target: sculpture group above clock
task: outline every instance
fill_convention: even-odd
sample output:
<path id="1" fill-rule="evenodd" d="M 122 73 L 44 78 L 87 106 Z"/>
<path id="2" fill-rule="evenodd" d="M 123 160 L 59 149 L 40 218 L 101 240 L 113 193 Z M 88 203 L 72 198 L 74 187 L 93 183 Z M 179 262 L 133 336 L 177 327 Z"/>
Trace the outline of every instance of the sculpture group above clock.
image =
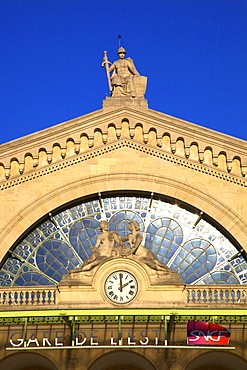
<path id="1" fill-rule="evenodd" d="M 76 269 L 70 270 L 70 274 L 81 272 L 85 272 L 87 276 L 93 275 L 96 268 L 100 267 L 104 263 L 115 258 L 122 258 L 131 259 L 143 265 L 149 273 L 150 276 L 156 276 L 173 275 L 173 278 L 180 278 L 177 272 L 168 268 L 165 264 L 160 261 L 153 252 L 142 244 L 143 238 L 140 232 L 140 227 L 137 221 L 133 220 L 128 223 L 130 233 L 123 237 L 122 237 L 115 231 L 109 231 L 107 221 L 104 220 L 99 223 L 99 229 L 101 233 L 98 237 L 95 245 L 92 250 L 92 255 L 84 261 L 83 265 Z M 124 243 L 127 242 L 127 245 Z"/>

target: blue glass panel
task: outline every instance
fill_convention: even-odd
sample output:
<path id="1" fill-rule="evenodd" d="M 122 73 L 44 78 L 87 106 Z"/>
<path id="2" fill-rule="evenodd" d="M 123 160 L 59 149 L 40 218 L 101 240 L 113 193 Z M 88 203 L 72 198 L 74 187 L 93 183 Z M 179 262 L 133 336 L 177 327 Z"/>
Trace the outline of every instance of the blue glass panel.
<path id="1" fill-rule="evenodd" d="M 91 243 L 91 240 L 87 239 L 83 239 L 85 240 L 82 240 L 75 245 L 76 250 L 79 251 L 83 248 L 85 251 L 90 248 L 96 243 Z M 81 247 L 81 248 L 78 247 L 82 246 Z M 80 254 L 82 253 L 80 252 L 79 252 Z"/>
<path id="2" fill-rule="evenodd" d="M 174 252 L 178 249 L 178 245 L 176 243 L 172 243 L 170 244 L 169 242 L 169 249 L 173 252 Z"/>
<path id="3" fill-rule="evenodd" d="M 128 223 L 126 221 L 122 221 L 118 223 L 117 228 L 118 231 L 122 231 L 126 230 L 127 232 L 128 228 Z"/>
<path id="4" fill-rule="evenodd" d="M 62 212 L 59 214 L 55 216 L 54 215 L 54 219 L 58 222 L 59 226 L 61 226 L 61 227 L 67 224 L 71 223 L 72 219 L 72 218 L 68 210 L 63 212 Z"/>
<path id="5" fill-rule="evenodd" d="M 151 234 L 157 233 L 156 232 L 157 228 L 152 224 L 148 226 L 147 232 Z"/>
<path id="6" fill-rule="evenodd" d="M 189 263 L 183 260 L 180 264 L 179 266 L 181 270 L 187 270 L 187 269 L 189 265 Z"/>
<path id="7" fill-rule="evenodd" d="M 50 236 L 52 234 L 56 231 L 56 227 L 52 222 L 48 220 L 49 221 L 47 221 L 40 225 L 39 229 L 40 229 L 45 236 L 46 237 Z"/>
<path id="8" fill-rule="evenodd" d="M 211 270 L 215 266 L 216 262 L 216 258 L 217 254 L 216 251 L 210 243 L 206 241 L 198 239 L 199 240 L 193 240 L 186 243 L 183 247 L 185 249 L 178 251 L 181 258 L 183 253 L 183 260 L 179 267 L 183 272 L 183 278 L 186 283 L 190 283 L 198 279 L 198 276 L 201 277 Z M 211 263 L 209 260 L 208 249 L 211 254 Z M 187 249 L 189 253 L 186 256 L 183 251 L 184 251 Z M 184 263 L 185 259 L 188 264 L 188 267 L 185 267 Z M 214 251 L 214 254 L 211 253 Z"/>
<path id="9" fill-rule="evenodd" d="M 126 217 L 128 220 L 132 220 L 135 219 L 136 213 L 129 211 L 125 211 L 126 213 Z M 138 219 L 140 220 L 140 216 Z"/>
<path id="10" fill-rule="evenodd" d="M 167 231 L 165 235 L 166 239 L 173 240 L 174 240 L 174 235 L 172 231 L 173 230 L 167 229 Z"/>
<path id="11" fill-rule="evenodd" d="M 212 270 L 216 263 L 214 260 L 214 262 L 206 261 L 204 265 L 207 270 L 208 271 Z"/>
<path id="12" fill-rule="evenodd" d="M 55 285 L 45 277 L 37 273 L 31 272 L 28 273 L 25 273 L 20 276 L 19 277 L 15 282 L 16 285 L 24 286 L 43 285 Z"/>
<path id="13" fill-rule="evenodd" d="M 160 236 L 156 235 L 154 237 L 153 243 L 157 245 L 160 245 L 162 242 L 162 238 Z"/>
<path id="14" fill-rule="evenodd" d="M 120 236 L 124 236 L 130 232 L 128 227 L 129 221 L 133 220 L 137 221 L 140 226 L 140 229 L 142 232 L 143 228 L 143 222 L 140 216 L 134 212 L 130 211 L 121 211 L 123 212 L 118 212 L 113 216 L 110 218 L 109 223 L 110 224 L 115 224 L 115 226 L 114 230 L 115 230 L 120 233 L 119 234 Z"/>
<path id="15" fill-rule="evenodd" d="M 172 241 L 164 239 L 163 238 L 162 245 L 163 246 L 167 249 L 170 249 L 172 245 L 173 245 L 175 249 L 175 243 L 172 243 Z M 176 246 L 176 250 L 177 248 L 179 246 Z"/>
<path id="16" fill-rule="evenodd" d="M 161 247 L 159 251 L 159 254 L 162 256 L 164 256 L 166 252 L 166 249 L 165 249 Z"/>
<path id="17" fill-rule="evenodd" d="M 214 254 L 215 252 L 215 248 L 213 246 L 209 245 L 207 248 L 208 255 L 209 254 Z"/>
<path id="18" fill-rule="evenodd" d="M 92 245 L 96 245 L 95 244 L 97 240 L 98 235 L 96 238 L 96 236 L 92 236 L 94 237 L 91 237 L 91 241 Z"/>
<path id="19" fill-rule="evenodd" d="M 169 228 L 173 230 L 177 228 L 178 226 L 180 229 L 179 223 L 178 225 L 177 221 L 173 220 L 171 220 L 169 227 Z"/>
<path id="20" fill-rule="evenodd" d="M 188 252 L 190 252 L 193 248 L 193 244 L 192 246 L 191 242 L 189 242 L 185 244 L 184 243 L 183 248 Z"/>
<path id="21" fill-rule="evenodd" d="M 54 264 L 56 261 L 56 266 L 60 266 L 65 268 L 68 272 L 71 268 L 75 268 L 80 261 L 76 257 L 76 260 L 74 256 L 69 250 L 69 246 L 63 242 L 54 240 L 53 241 L 49 241 L 43 244 L 43 245 L 37 252 L 37 256 L 40 256 L 39 261 L 43 261 L 38 263 L 38 258 L 37 260 L 38 268 L 42 271 L 47 275 L 53 278 L 57 271 L 58 267 L 54 268 Z M 46 253 L 44 257 L 43 253 L 43 249 L 46 249 Z M 41 254 L 39 251 L 41 248 Z"/>
<path id="22" fill-rule="evenodd" d="M 146 241 L 151 242 L 153 241 L 154 237 L 154 235 L 147 233 L 146 236 Z"/>
<path id="23" fill-rule="evenodd" d="M 186 260 L 190 265 L 193 261 L 196 262 L 196 258 L 191 254 L 188 254 L 186 258 Z"/>
<path id="24" fill-rule="evenodd" d="M 180 245 L 182 243 L 183 237 L 181 236 L 174 236 L 174 242 L 178 245 Z"/>
<path id="25" fill-rule="evenodd" d="M 59 249 L 58 250 L 54 250 L 52 251 L 52 255 L 57 258 L 60 256 L 61 252 Z M 47 262 L 49 262 L 49 258 L 52 258 L 48 256 L 48 258 Z M 36 256 L 39 257 L 41 256 Z M 38 259 L 37 260 L 38 262 Z"/>
<path id="26" fill-rule="evenodd" d="M 96 240 L 99 232 L 98 228 L 100 223 L 96 220 L 87 218 L 76 222 L 71 226 L 69 234 L 69 239 L 73 247 L 83 260 L 91 255 L 91 249 L 93 245 L 95 245 Z M 79 261 L 75 264 L 77 265 Z"/>
<path id="27" fill-rule="evenodd" d="M 166 262 L 167 262 L 172 258 L 173 254 L 171 251 L 168 251 L 166 254 Z"/>
<path id="28" fill-rule="evenodd" d="M 84 217 L 85 215 L 84 205 L 82 204 L 80 205 L 79 205 L 70 209 L 70 213 L 71 213 L 73 219 L 75 220 L 79 218 Z"/>
<path id="29" fill-rule="evenodd" d="M 59 250 L 64 251 L 66 251 L 69 247 L 68 245 L 63 242 L 57 241 L 53 241 L 51 242 L 47 242 L 42 245 L 47 246 L 47 243 L 52 243 L 52 246 L 55 248 L 59 248 Z M 49 249 L 51 249 L 50 246 Z"/>
<path id="30" fill-rule="evenodd" d="M 24 286 L 25 284 L 25 280 L 21 277 L 23 276 L 19 276 L 17 280 L 16 278 L 15 285 Z"/>
<path id="31" fill-rule="evenodd" d="M 0 274 L 0 286 L 10 286 L 12 282 L 14 279 L 14 277 L 7 273 L 3 271 L 1 271 Z"/>
<path id="32" fill-rule="evenodd" d="M 168 227 L 170 223 L 170 219 L 164 218 L 165 219 L 161 219 L 162 225 L 166 227 Z"/>
<path id="33" fill-rule="evenodd" d="M 182 249 L 180 249 L 179 254 L 180 257 L 184 259 L 188 252 L 186 250 Z"/>
<path id="34" fill-rule="evenodd" d="M 208 268 L 207 270 L 204 266 L 199 266 L 197 267 L 201 270 L 199 270 L 199 275 L 200 277 L 208 272 Z"/>
<path id="35" fill-rule="evenodd" d="M 193 246 L 193 248 L 197 248 L 201 246 L 201 240 L 192 240 L 191 242 Z M 207 244 L 206 247 L 208 244 L 207 242 Z"/>
<path id="36" fill-rule="evenodd" d="M 45 255 L 47 251 L 44 247 L 41 246 L 39 249 L 40 260 L 43 260 L 43 258 L 40 258 Z"/>
<path id="37" fill-rule="evenodd" d="M 200 278 L 200 274 L 199 273 L 195 271 L 193 274 L 193 280 L 196 280 Z"/>
<path id="38" fill-rule="evenodd" d="M 199 249 L 194 249 L 192 250 L 191 251 L 191 255 L 196 257 L 200 256 L 203 251 Z"/>
<path id="39" fill-rule="evenodd" d="M 32 246 L 36 246 L 40 244 L 44 239 L 43 235 L 40 233 L 38 229 L 35 230 L 35 231 L 31 233 L 27 238 L 26 236 L 26 241 L 32 245 Z"/>
<path id="40" fill-rule="evenodd" d="M 221 279 L 221 273 L 219 272 L 214 272 L 212 275 L 216 281 Z"/>
<path id="41" fill-rule="evenodd" d="M 231 275 L 227 280 L 227 283 L 230 284 L 239 284 L 239 282 L 237 278 L 235 276 Z"/>
<path id="42" fill-rule="evenodd" d="M 221 273 L 223 272 L 213 272 L 203 279 L 203 282 L 206 284 L 239 284 L 239 280 L 232 274 L 227 272 Z"/>
<path id="43" fill-rule="evenodd" d="M 60 274 L 56 273 L 53 275 L 53 279 L 59 282 L 60 282 L 60 281 L 62 277 Z M 68 269 L 72 269 L 71 268 L 69 265 L 70 268 Z"/>
<path id="44" fill-rule="evenodd" d="M 92 238 L 90 237 L 95 236 L 95 230 L 93 229 L 87 228 L 87 233 L 89 238 Z M 80 236 L 81 241 L 82 240 L 82 236 Z"/>
<path id="45" fill-rule="evenodd" d="M 60 267 L 60 265 L 56 260 L 51 263 L 51 267 L 55 270 L 58 270 Z"/>
<path id="46" fill-rule="evenodd" d="M 165 234 L 167 238 L 166 230 L 168 229 L 164 228 L 160 227 L 162 228 L 158 229 L 157 228 L 156 235 L 162 236 L 160 237 L 164 237 Z"/>
<path id="47" fill-rule="evenodd" d="M 179 246 L 180 245 L 175 242 L 174 237 L 173 230 L 171 230 L 171 223 L 171 219 L 164 218 L 162 219 L 157 219 L 150 224 L 147 229 L 147 233 L 146 240 L 152 243 L 146 245 L 158 256 L 162 256 L 163 262 L 167 263 L 173 255 L 174 251 L 176 251 Z M 182 235 L 183 233 L 181 227 L 174 220 L 172 227 L 176 229 L 178 234 L 180 234 L 180 242 L 182 239 Z M 161 249 L 159 249 L 162 248 L 162 252 Z"/>
<path id="48" fill-rule="evenodd" d="M 5 263 L 3 267 L 3 272 L 4 270 L 11 273 L 15 275 L 17 274 L 22 265 L 22 264 L 19 260 L 13 259 L 15 258 L 10 257 Z"/>
<path id="49" fill-rule="evenodd" d="M 176 256 L 176 258 L 174 260 L 174 264 L 176 265 L 180 265 L 182 261 L 182 258 L 180 256 Z"/>
<path id="50" fill-rule="evenodd" d="M 193 268 L 194 270 L 198 270 L 201 266 L 201 264 L 199 260 L 195 260 L 193 264 Z M 188 273 L 189 273 L 188 269 L 187 272 Z"/>
<path id="51" fill-rule="evenodd" d="M 203 240 L 201 242 L 201 247 L 203 248 L 207 248 L 209 244 L 207 241 Z M 215 252 L 215 251 L 214 250 L 214 252 Z"/>
<path id="52" fill-rule="evenodd" d="M 27 244 L 26 243 L 22 243 L 15 249 L 15 253 L 21 257 L 21 258 L 26 259 L 32 254 L 33 250 L 33 248 Z"/>
<path id="53" fill-rule="evenodd" d="M 116 215 L 112 216 L 111 220 L 109 221 L 113 224 L 117 224 L 121 221 L 122 217 L 118 217 L 120 216 L 118 214 L 114 214 Z"/>
<path id="54" fill-rule="evenodd" d="M 39 285 L 55 285 L 53 283 L 43 276 L 41 276 L 39 281 Z"/>
<path id="55" fill-rule="evenodd" d="M 125 213 L 124 212 L 120 212 L 116 215 L 119 217 L 119 220 L 125 220 Z"/>
<path id="56" fill-rule="evenodd" d="M 208 255 L 207 257 L 207 261 L 212 263 L 215 264 L 217 259 L 217 255 L 215 254 L 211 254 L 213 255 Z"/>
<path id="57" fill-rule="evenodd" d="M 59 213 L 54 217 L 61 229 L 57 229 L 54 223 L 48 219 L 31 232 L 16 248 L 14 252 L 24 260 L 32 264 L 42 272 L 59 281 L 62 275 L 66 273 L 71 269 L 80 266 L 82 261 L 90 256 L 92 247 L 96 242 L 99 233 L 98 226 L 101 219 L 109 219 L 109 230 L 116 230 L 121 237 L 129 233 L 128 221 L 135 220 L 139 223 L 141 232 L 145 231 L 146 240 L 142 243 L 154 252 L 158 258 L 181 273 L 185 282 L 191 283 L 199 279 L 200 284 L 215 283 L 247 284 L 247 262 L 241 257 L 237 258 L 228 263 L 227 259 L 237 253 L 236 248 L 222 235 L 204 220 L 200 221 L 194 230 L 192 229 L 193 223 L 185 220 L 194 220 L 194 215 L 161 201 L 154 201 L 151 212 L 147 214 L 151 199 L 131 197 L 104 198 L 102 201 L 105 214 L 101 214 L 100 206 L 98 200 L 78 205 Z M 14 258 L 8 257 L 0 272 L 0 284 L 13 285 L 29 285 L 42 284 L 39 275 L 35 275 L 26 264 Z M 210 271 L 222 262 L 226 262 L 221 271 L 210 274 Z M 194 236 L 183 245 L 183 233 Z M 173 263 L 174 252 L 179 252 Z M 160 217 L 168 213 L 171 217 Z M 69 239 L 70 245 L 65 241 Z M 186 218 L 182 218 L 185 213 Z M 183 219 L 183 223 L 178 222 Z"/>
<path id="58" fill-rule="evenodd" d="M 156 219 L 153 223 L 154 226 L 158 229 L 158 228 L 162 227 L 162 223 L 161 219 Z"/>

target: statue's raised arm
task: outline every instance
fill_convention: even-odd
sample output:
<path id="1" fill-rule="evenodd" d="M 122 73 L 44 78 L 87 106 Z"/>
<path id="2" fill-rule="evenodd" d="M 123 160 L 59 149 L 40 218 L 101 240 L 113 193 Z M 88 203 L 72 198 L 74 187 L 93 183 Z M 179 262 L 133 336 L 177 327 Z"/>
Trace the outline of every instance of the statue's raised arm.
<path id="1" fill-rule="evenodd" d="M 104 54 L 102 66 L 105 67 L 107 76 L 108 83 L 111 95 L 113 97 L 125 96 L 130 98 L 143 97 L 146 89 L 147 78 L 139 74 L 131 58 L 125 58 L 126 51 L 123 47 L 119 47 L 118 52 L 119 59 L 113 63 L 109 62 L 107 58 L 107 52 L 104 52 Z"/>

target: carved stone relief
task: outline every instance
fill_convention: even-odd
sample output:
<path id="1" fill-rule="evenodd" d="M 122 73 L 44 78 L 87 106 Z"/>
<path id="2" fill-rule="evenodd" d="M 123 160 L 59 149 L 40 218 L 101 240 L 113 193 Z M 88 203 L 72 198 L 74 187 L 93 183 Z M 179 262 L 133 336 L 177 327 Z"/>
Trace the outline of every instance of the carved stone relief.
<path id="1" fill-rule="evenodd" d="M 80 277 L 91 277 L 94 275 L 96 268 L 108 261 L 120 257 L 134 260 L 144 266 L 149 275 L 152 279 L 171 280 L 171 281 L 183 283 L 178 273 L 174 270 L 170 269 L 163 263 L 159 260 L 153 252 L 142 244 L 143 238 L 140 232 L 140 227 L 137 221 L 132 220 L 128 224 L 130 232 L 127 236 L 120 237 L 116 231 L 108 231 L 108 222 L 104 220 L 99 223 L 99 229 L 101 232 L 92 251 L 92 256 L 86 259 L 81 267 L 76 269 L 70 270 L 70 274 L 64 275 L 63 281 L 69 279 L 73 275 L 80 273 Z M 82 276 L 81 272 L 86 272 Z"/>

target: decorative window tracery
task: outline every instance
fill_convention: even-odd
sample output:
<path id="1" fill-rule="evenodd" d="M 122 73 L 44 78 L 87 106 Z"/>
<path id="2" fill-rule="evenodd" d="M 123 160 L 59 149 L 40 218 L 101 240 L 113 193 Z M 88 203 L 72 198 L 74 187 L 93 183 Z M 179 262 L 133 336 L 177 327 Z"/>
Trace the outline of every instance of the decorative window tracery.
<path id="1" fill-rule="evenodd" d="M 81 266 L 86 258 L 90 257 L 92 248 L 96 241 L 99 233 L 98 227 L 101 220 L 108 220 L 110 230 L 116 230 L 120 236 L 125 236 L 128 232 L 128 221 L 135 220 L 139 223 L 144 245 L 156 254 L 157 258 L 169 267 L 178 271 L 186 284 L 247 284 L 247 264 L 243 257 L 239 256 L 237 248 L 220 232 L 212 225 L 203 219 L 201 215 L 195 214 L 177 205 L 158 200 L 149 199 L 144 197 L 120 197 L 116 196 L 78 204 L 53 216 L 43 222 L 20 242 L 7 258 L 0 271 L 0 286 L 56 285 L 61 280 L 62 276 L 71 270 Z"/>

